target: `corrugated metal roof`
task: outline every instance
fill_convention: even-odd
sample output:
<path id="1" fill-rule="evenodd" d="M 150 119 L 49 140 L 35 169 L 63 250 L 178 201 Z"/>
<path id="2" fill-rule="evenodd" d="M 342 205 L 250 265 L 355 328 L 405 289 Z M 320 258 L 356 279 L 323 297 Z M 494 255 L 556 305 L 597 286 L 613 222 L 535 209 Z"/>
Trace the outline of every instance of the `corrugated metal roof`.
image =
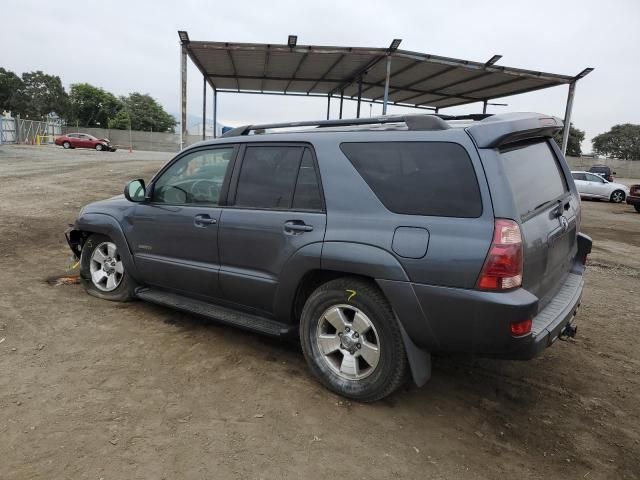
<path id="1" fill-rule="evenodd" d="M 391 56 L 391 71 L 389 91 L 389 103 L 404 106 L 441 108 L 473 103 L 570 83 L 576 79 L 572 76 L 540 72 L 402 50 L 391 51 L 385 48 L 369 48 L 296 45 L 293 49 L 286 45 L 193 41 L 182 41 L 191 59 L 213 87 L 220 91 L 255 92 L 314 96 L 331 94 L 339 97 L 342 90 L 346 98 L 357 99 L 359 78 L 362 78 L 362 101 L 379 101 L 383 100 L 386 71 L 386 57 Z"/>

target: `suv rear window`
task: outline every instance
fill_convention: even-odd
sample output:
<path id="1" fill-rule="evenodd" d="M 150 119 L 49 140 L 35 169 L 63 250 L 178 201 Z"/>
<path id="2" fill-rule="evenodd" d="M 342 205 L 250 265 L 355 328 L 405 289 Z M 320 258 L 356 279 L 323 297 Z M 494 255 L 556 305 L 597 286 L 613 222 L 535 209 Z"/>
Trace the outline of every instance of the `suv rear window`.
<path id="1" fill-rule="evenodd" d="M 367 143 L 342 143 L 340 148 L 386 208 L 395 213 L 416 215 L 471 218 L 479 217 L 482 212 L 482 204 L 480 192 L 474 169 L 466 150 L 461 146 L 453 143 L 437 142 L 371 142 Z"/>
<path id="2" fill-rule="evenodd" d="M 568 191 L 567 185 L 555 155 L 546 141 L 542 141 L 510 148 L 501 151 L 501 156 L 519 214 L 525 216 L 544 204 L 561 196 Z"/>

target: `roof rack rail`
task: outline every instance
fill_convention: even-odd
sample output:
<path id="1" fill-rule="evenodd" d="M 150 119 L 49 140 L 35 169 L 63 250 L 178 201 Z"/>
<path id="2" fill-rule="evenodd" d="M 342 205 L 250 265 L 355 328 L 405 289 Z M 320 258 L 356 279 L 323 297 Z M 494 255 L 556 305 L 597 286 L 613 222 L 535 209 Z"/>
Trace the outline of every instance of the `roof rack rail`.
<path id="1" fill-rule="evenodd" d="M 231 137 L 247 135 L 252 131 L 262 133 L 261 131 L 272 129 L 302 127 L 312 126 L 320 128 L 327 127 L 348 126 L 395 123 L 405 123 L 409 130 L 423 131 L 432 130 L 444 130 L 451 127 L 444 120 L 481 120 L 491 115 L 488 114 L 476 114 L 456 116 L 431 114 L 424 114 L 420 115 L 399 115 L 362 118 L 332 120 L 310 121 L 279 123 L 256 125 L 248 125 L 234 128 L 224 133 L 221 137 Z"/>

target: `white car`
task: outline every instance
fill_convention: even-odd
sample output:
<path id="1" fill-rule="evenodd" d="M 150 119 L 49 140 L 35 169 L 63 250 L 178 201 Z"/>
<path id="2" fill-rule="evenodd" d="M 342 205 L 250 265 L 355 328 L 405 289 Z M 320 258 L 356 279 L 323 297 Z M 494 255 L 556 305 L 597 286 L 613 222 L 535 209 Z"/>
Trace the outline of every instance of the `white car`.
<path id="1" fill-rule="evenodd" d="M 629 193 L 630 188 L 622 184 L 608 181 L 599 175 L 584 171 L 571 171 L 572 175 L 578 191 L 581 197 L 586 198 L 605 199 L 617 203 L 623 202 Z"/>

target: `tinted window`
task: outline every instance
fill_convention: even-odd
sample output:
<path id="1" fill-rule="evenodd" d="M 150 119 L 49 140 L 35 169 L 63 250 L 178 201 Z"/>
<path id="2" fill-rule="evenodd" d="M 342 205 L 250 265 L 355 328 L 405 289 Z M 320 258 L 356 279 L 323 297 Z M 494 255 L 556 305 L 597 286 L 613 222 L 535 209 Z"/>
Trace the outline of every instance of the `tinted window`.
<path id="1" fill-rule="evenodd" d="M 242 207 L 284 209 L 290 208 L 302 155 L 302 147 L 270 146 L 248 146 L 245 151 L 236 194 L 235 205 Z"/>
<path id="2" fill-rule="evenodd" d="M 607 167 L 591 167 L 589 171 L 591 172 L 600 173 L 604 173 L 608 174 L 609 172 L 609 168 Z"/>
<path id="3" fill-rule="evenodd" d="M 556 158 L 549 145 L 544 141 L 503 150 L 501 154 L 506 174 L 509 181 L 519 215 L 525 215 L 545 203 L 555 199 L 567 191 L 567 187 Z"/>
<path id="4" fill-rule="evenodd" d="M 293 201 L 293 209 L 300 210 L 313 210 L 318 211 L 322 210 L 322 203 L 319 183 L 312 155 L 310 149 L 305 149 L 299 171 Z"/>
<path id="5" fill-rule="evenodd" d="M 586 175 L 583 173 L 572 173 L 572 175 L 575 180 L 579 180 L 584 181 L 586 180 Z"/>
<path id="6" fill-rule="evenodd" d="M 192 152 L 179 159 L 166 170 L 154 184 L 153 201 L 157 203 L 178 204 L 197 204 L 218 205 L 220 194 L 228 166 L 233 154 L 233 147 Z"/>
<path id="7" fill-rule="evenodd" d="M 457 144 L 438 142 L 374 142 L 372 143 L 343 143 L 340 148 L 387 209 L 396 213 L 420 215 L 455 217 L 477 217 L 481 215 L 482 205 L 479 187 L 471 161 L 464 148 Z"/>

